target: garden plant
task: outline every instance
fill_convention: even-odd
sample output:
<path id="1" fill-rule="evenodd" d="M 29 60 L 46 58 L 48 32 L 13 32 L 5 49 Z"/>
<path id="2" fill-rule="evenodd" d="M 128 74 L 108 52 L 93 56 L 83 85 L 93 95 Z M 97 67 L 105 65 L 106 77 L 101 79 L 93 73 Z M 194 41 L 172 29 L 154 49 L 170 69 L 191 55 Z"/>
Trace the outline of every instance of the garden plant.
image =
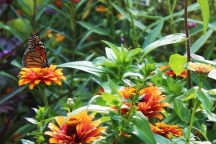
<path id="1" fill-rule="evenodd" d="M 182 144 L 216 144 L 216 56 L 215 52 L 216 38 L 216 0 L 211 0 L 0 0 L 0 140 L 0 144 L 45 144 L 49 143 L 68 144 Z"/>

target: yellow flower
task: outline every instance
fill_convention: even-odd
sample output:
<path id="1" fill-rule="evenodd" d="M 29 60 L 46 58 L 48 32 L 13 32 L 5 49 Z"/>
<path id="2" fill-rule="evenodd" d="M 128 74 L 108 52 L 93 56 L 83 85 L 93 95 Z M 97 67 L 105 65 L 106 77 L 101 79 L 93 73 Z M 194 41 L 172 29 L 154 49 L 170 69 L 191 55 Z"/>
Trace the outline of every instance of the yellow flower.
<path id="1" fill-rule="evenodd" d="M 56 69 L 57 66 L 55 65 L 50 65 L 50 67 L 42 68 L 22 68 L 18 76 L 19 78 L 19 86 L 22 85 L 29 83 L 30 83 L 29 88 L 32 89 L 36 84 L 43 83 L 47 83 L 45 84 L 50 85 L 52 81 L 53 82 L 58 83 L 56 84 L 60 85 L 62 84 L 61 79 L 67 80 L 65 79 L 67 78 L 63 75 L 62 70 L 63 69 Z"/>
<path id="2" fill-rule="evenodd" d="M 52 32 L 52 30 L 47 30 L 46 35 L 45 33 L 45 37 L 50 38 L 52 38 L 53 37 Z"/>
<path id="3" fill-rule="evenodd" d="M 214 67 L 210 65 L 198 63 L 190 63 L 189 66 L 189 68 L 196 72 L 196 73 L 207 74 L 212 70 L 214 69 Z"/>
<path id="4" fill-rule="evenodd" d="M 104 6 L 100 5 L 98 7 L 97 6 L 95 10 L 98 12 L 103 13 L 107 10 L 106 9 Z"/>
<path id="5" fill-rule="evenodd" d="M 97 139 L 102 137 L 102 135 L 101 133 L 107 128 L 103 127 L 99 127 L 97 126 L 101 123 L 100 120 L 92 121 L 94 117 L 93 115 L 88 115 L 86 111 L 75 115 L 71 116 L 65 123 L 66 117 L 62 116 L 59 116 L 55 118 L 55 119 L 58 124 L 58 126 L 52 123 L 49 123 L 48 126 L 52 131 L 47 131 L 43 134 L 48 135 L 52 137 L 49 140 L 50 143 L 55 143 L 74 144 L 79 144 L 90 143 Z"/>
<path id="6" fill-rule="evenodd" d="M 171 139 L 172 136 L 179 137 L 183 136 L 182 130 L 178 125 L 174 125 L 166 124 L 162 122 L 160 122 L 156 123 L 156 126 L 155 126 L 151 124 L 150 125 L 151 128 L 153 132 L 154 133 L 164 136 L 169 139 Z"/>
<path id="7" fill-rule="evenodd" d="M 66 37 L 62 35 L 58 33 L 58 34 L 55 35 L 55 40 L 56 42 L 60 42 L 64 40 L 65 38 Z"/>

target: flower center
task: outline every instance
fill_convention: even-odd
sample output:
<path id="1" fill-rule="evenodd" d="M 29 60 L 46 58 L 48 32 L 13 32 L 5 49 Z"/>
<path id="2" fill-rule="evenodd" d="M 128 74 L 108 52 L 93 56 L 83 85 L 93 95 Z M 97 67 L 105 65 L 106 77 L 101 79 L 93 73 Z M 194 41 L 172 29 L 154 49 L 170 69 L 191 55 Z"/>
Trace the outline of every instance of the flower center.
<path id="1" fill-rule="evenodd" d="M 75 134 L 76 134 L 76 126 L 81 123 L 81 119 L 78 117 L 73 117 L 69 119 L 66 123 L 67 127 L 66 125 L 66 132 L 65 130 L 66 134 L 66 135 L 70 135 L 71 136 Z"/>

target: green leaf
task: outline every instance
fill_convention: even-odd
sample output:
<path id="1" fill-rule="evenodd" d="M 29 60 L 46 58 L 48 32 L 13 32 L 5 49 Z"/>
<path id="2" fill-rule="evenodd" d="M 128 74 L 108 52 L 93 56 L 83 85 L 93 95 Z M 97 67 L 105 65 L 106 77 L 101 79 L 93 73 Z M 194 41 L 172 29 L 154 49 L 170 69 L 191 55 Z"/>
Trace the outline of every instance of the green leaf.
<path id="1" fill-rule="evenodd" d="M 157 143 L 158 144 L 171 144 L 171 141 L 163 136 L 156 134 L 154 134 L 154 138 L 156 139 Z"/>
<path id="2" fill-rule="evenodd" d="M 109 93 L 103 92 L 101 95 L 102 98 L 107 102 L 111 104 L 113 101 L 113 100 L 117 100 L 117 98 L 120 102 L 120 97 L 116 95 L 113 95 Z"/>
<path id="3" fill-rule="evenodd" d="M 174 54 L 170 56 L 169 63 L 170 67 L 176 75 L 178 75 L 182 73 L 184 69 L 184 66 L 187 62 L 187 58 L 184 56 L 182 56 L 178 54 Z"/>
<path id="4" fill-rule="evenodd" d="M 127 19 L 131 22 L 131 19 L 128 13 L 126 13 L 123 9 L 111 2 L 111 3 L 115 9 L 119 12 Z M 147 27 L 140 22 L 134 19 L 134 25 L 136 26 L 142 30 L 146 28 Z M 146 30 L 146 32 L 149 32 L 149 30 Z"/>
<path id="5" fill-rule="evenodd" d="M 192 88 L 191 89 L 187 91 L 183 94 L 183 99 L 184 97 L 183 101 L 186 101 L 195 97 L 195 90 L 196 89 Z"/>
<path id="6" fill-rule="evenodd" d="M 216 114 L 212 113 L 210 114 L 212 115 L 207 115 L 208 121 L 216 122 Z"/>
<path id="7" fill-rule="evenodd" d="M 26 118 L 28 117 L 24 118 L 31 123 L 36 124 L 37 124 L 37 120 L 33 118 L 28 118 L 30 117 Z"/>
<path id="8" fill-rule="evenodd" d="M 174 104 L 174 109 L 176 113 L 180 118 L 181 120 L 187 123 L 188 123 L 190 119 L 191 111 L 186 108 L 185 107 L 183 104 L 183 102 L 179 99 L 175 99 Z"/>
<path id="9" fill-rule="evenodd" d="M 148 121 L 141 112 L 137 112 L 133 117 L 133 120 L 131 124 L 130 123 L 130 128 L 132 129 L 128 130 L 139 138 L 139 139 L 148 144 L 156 144 L 156 142 L 151 129 L 149 125 L 149 122 Z"/>
<path id="10" fill-rule="evenodd" d="M 109 34 L 107 30 L 102 28 L 97 27 L 100 25 L 96 25 L 96 26 L 90 23 L 81 21 L 76 22 L 88 30 L 92 30 L 93 32 L 98 34 L 101 35 L 109 36 Z"/>
<path id="11" fill-rule="evenodd" d="M 152 43 L 143 49 L 143 55 L 145 56 L 150 52 L 155 49 L 161 46 L 169 44 L 178 43 L 186 40 L 187 38 L 186 39 L 185 34 L 179 33 L 175 33 L 177 34 L 172 34 L 164 37 Z"/>
<path id="12" fill-rule="evenodd" d="M 159 21 L 159 24 L 153 29 L 151 31 L 147 36 L 145 39 L 145 40 L 142 47 L 144 48 L 148 45 L 154 41 L 155 41 L 155 40 L 160 34 L 163 27 L 164 21 Z"/>
<path id="13" fill-rule="evenodd" d="M 11 92 L 7 94 L 0 98 L 0 104 L 1 104 L 14 96 L 20 92 L 29 85 L 24 85 L 22 86 L 21 86 L 16 89 L 15 89 Z"/>
<path id="14" fill-rule="evenodd" d="M 35 142 L 24 139 L 21 139 L 21 142 L 24 144 L 35 144 Z"/>
<path id="15" fill-rule="evenodd" d="M 107 59 L 111 60 L 115 62 L 117 57 L 114 51 L 110 48 L 106 47 L 105 50 Z M 117 51 L 116 52 L 117 54 Z"/>
<path id="16" fill-rule="evenodd" d="M 216 70 L 214 69 L 210 71 L 208 75 L 208 77 L 213 79 L 216 80 Z"/>
<path id="17" fill-rule="evenodd" d="M 191 54 L 193 54 L 199 50 L 203 45 L 205 42 L 206 44 L 206 42 L 211 35 L 212 37 L 212 33 L 215 31 L 213 29 L 209 29 L 206 34 L 205 32 L 205 35 L 200 36 L 202 37 L 198 37 L 200 38 L 195 41 L 197 42 L 193 42 L 195 43 L 191 46 L 190 51 L 191 49 Z"/>
<path id="18" fill-rule="evenodd" d="M 204 23 L 203 27 L 204 35 L 208 27 L 208 25 L 210 14 L 208 0 L 197 0 L 200 6 L 202 12 L 203 20 L 203 25 Z"/>
<path id="19" fill-rule="evenodd" d="M 93 63 L 99 66 L 103 66 L 112 67 L 116 67 L 116 63 L 112 61 L 107 59 L 104 57 L 96 57 L 93 61 Z"/>
<path id="20" fill-rule="evenodd" d="M 203 91 L 198 90 L 195 92 L 197 97 L 199 100 L 203 105 L 208 114 L 211 114 L 210 102 L 208 93 L 207 93 Z"/>
<path id="21" fill-rule="evenodd" d="M 63 125 L 67 120 L 68 122 L 68 120 L 70 117 L 83 111 L 98 112 L 98 113 L 109 114 L 110 111 L 112 111 L 114 110 L 109 107 L 96 105 L 91 104 L 93 105 L 84 106 L 76 109 L 72 112 L 70 113 L 68 113 L 67 118 L 64 120 Z"/>
<path id="22" fill-rule="evenodd" d="M 134 48 L 136 49 L 129 50 L 128 55 L 130 58 L 131 58 L 136 55 L 142 52 L 142 49 L 140 48 Z"/>
<path id="23" fill-rule="evenodd" d="M 206 138 L 204 139 L 208 140 L 207 133 L 207 129 L 206 125 L 202 124 L 201 127 L 201 134 Z"/>
<path id="24" fill-rule="evenodd" d="M 83 70 L 84 71 L 95 75 L 99 77 L 103 76 L 101 75 L 107 73 L 108 71 L 107 72 L 106 68 L 99 66 L 96 65 L 91 62 L 87 61 L 76 61 L 78 62 L 73 62 L 65 63 L 57 66 L 59 67 L 63 67 L 74 68 L 79 70 Z"/>
<path id="25" fill-rule="evenodd" d="M 118 90 L 117 87 L 118 86 L 117 83 L 115 83 L 111 80 L 109 76 L 107 75 L 109 85 L 112 91 L 110 92 L 113 94 L 118 94 L 118 96 L 122 96 L 121 95 Z"/>
<path id="26" fill-rule="evenodd" d="M 214 50 L 214 49 L 216 42 L 216 38 L 214 37 L 211 42 L 211 43 L 207 49 L 206 52 L 205 50 L 203 55 L 205 59 L 210 59 Z"/>
<path id="27" fill-rule="evenodd" d="M 102 40 L 102 42 L 103 42 L 109 46 L 109 48 L 111 48 L 115 54 L 117 58 L 117 56 L 118 54 L 120 50 L 119 50 L 117 46 L 112 43 L 111 43 L 107 41 Z"/>

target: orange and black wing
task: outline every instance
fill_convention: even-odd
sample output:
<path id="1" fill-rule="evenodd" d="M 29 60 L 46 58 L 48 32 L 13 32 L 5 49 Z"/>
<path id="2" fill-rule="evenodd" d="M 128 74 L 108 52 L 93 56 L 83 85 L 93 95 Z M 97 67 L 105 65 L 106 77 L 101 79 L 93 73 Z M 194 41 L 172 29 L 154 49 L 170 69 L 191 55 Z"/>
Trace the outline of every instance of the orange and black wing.
<path id="1" fill-rule="evenodd" d="M 23 58 L 22 62 L 25 67 L 30 68 L 42 68 L 49 67 L 49 64 L 47 62 L 47 58 L 44 58 L 37 50 L 33 49 L 27 49 L 23 56 Z"/>
<path id="2" fill-rule="evenodd" d="M 44 46 L 39 37 L 40 36 L 33 35 L 33 36 L 29 38 L 28 43 L 28 48 L 26 52 L 24 54 L 22 62 L 24 66 L 30 68 L 37 67 L 42 68 L 49 67 L 49 66 L 46 54 L 46 50 Z"/>

